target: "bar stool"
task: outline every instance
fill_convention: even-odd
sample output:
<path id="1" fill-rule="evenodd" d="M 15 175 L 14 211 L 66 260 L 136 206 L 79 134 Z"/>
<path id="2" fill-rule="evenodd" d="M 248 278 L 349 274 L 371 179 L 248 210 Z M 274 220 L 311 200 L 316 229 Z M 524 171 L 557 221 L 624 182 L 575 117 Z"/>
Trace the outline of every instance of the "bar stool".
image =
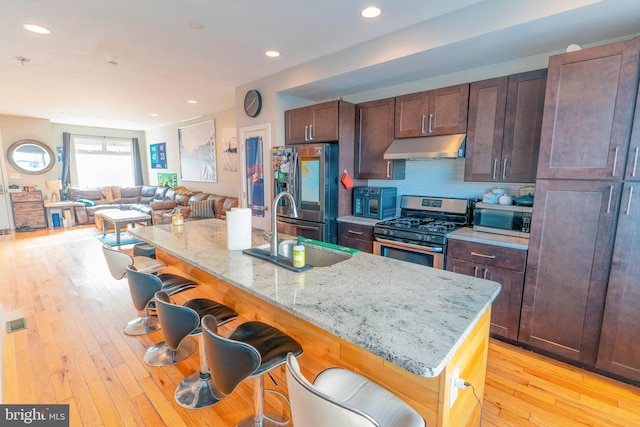
<path id="1" fill-rule="evenodd" d="M 200 320 L 206 314 L 213 314 L 218 321 L 218 326 L 236 318 L 238 314 L 231 308 L 210 299 L 200 298 L 189 300 L 183 305 L 176 305 L 165 291 L 159 291 L 155 293 L 156 310 L 159 323 L 163 331 L 164 339 L 165 340 L 147 349 L 144 356 L 145 362 L 152 366 L 170 366 L 183 360 L 192 354 L 195 348 L 195 341 L 185 339 L 190 336 L 201 335 Z M 208 375 L 205 363 L 204 368 L 200 370 L 201 375 Z M 201 365 L 205 358 L 201 356 Z"/>
<path id="2" fill-rule="evenodd" d="M 140 243 L 134 244 L 133 249 L 133 256 L 143 256 L 151 258 L 156 260 L 156 249 L 152 244 L 146 243 Z"/>
<path id="3" fill-rule="evenodd" d="M 426 427 L 425 421 L 417 412 L 402 400 L 386 389 L 362 376 L 346 369 L 336 367 L 323 370 L 311 384 L 301 373 L 298 362 L 294 354 L 288 354 L 286 362 L 286 373 L 292 417 L 295 427 L 314 427 L 337 426 L 364 427 Z"/>
<path id="4" fill-rule="evenodd" d="M 130 265 L 126 267 L 126 275 L 128 280 L 130 292 L 134 306 L 140 314 L 138 318 L 132 320 L 125 325 L 124 330 L 125 334 L 134 336 L 143 335 L 159 330 L 160 326 L 157 317 L 150 315 L 151 305 L 155 305 L 154 297 L 156 292 L 161 291 L 165 291 L 169 296 L 197 286 L 197 283 L 178 275 L 167 273 L 155 275 L 143 272 L 137 271 L 134 266 Z"/>
<path id="5" fill-rule="evenodd" d="M 240 324 L 226 339 L 217 333 L 217 323 L 214 316 L 206 315 L 201 320 L 206 357 L 211 374 L 212 387 L 218 399 L 222 399 L 232 393 L 240 382 L 247 378 L 254 378 L 254 414 L 237 423 L 237 427 L 262 426 L 280 426 L 284 423 L 272 415 L 265 415 L 264 410 L 264 392 L 263 375 L 286 362 L 286 354 L 291 353 L 297 355 L 301 354 L 303 350 L 299 343 L 278 329 L 264 323 L 256 321 L 252 321 Z"/>
<path id="6" fill-rule="evenodd" d="M 124 278 L 126 271 L 126 266 L 130 265 L 134 265 L 137 271 L 149 273 L 154 273 L 163 268 L 167 267 L 167 264 L 159 260 L 144 256 L 132 256 L 125 252 L 115 249 L 110 245 L 105 243 L 102 246 L 103 253 L 111 275 L 117 280 Z"/>

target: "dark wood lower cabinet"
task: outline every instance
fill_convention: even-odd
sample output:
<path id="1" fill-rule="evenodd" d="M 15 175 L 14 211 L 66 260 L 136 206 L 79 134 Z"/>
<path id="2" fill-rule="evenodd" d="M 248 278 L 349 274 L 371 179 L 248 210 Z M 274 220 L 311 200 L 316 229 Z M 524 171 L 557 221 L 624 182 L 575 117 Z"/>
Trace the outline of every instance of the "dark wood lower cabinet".
<path id="1" fill-rule="evenodd" d="M 338 244 L 344 246 L 360 250 L 364 252 L 371 253 L 373 252 L 373 242 L 374 238 L 373 235 L 374 225 L 369 226 L 347 222 L 338 222 Z"/>
<path id="2" fill-rule="evenodd" d="M 530 346 L 594 367 L 602 320 L 615 230 L 613 229 L 621 184 L 607 181 L 537 180 L 536 189 L 518 340 Z"/>
<path id="3" fill-rule="evenodd" d="M 640 255 L 640 182 L 624 184 L 611 269 L 609 280 L 598 354 L 596 367 L 636 381 L 640 381 Z"/>
<path id="4" fill-rule="evenodd" d="M 502 285 L 501 291 L 492 306 L 490 332 L 495 335 L 517 341 L 518 334 L 526 258 L 527 251 L 484 244 L 448 239 L 448 253 L 446 261 L 446 269 L 453 272 L 494 281 Z"/>

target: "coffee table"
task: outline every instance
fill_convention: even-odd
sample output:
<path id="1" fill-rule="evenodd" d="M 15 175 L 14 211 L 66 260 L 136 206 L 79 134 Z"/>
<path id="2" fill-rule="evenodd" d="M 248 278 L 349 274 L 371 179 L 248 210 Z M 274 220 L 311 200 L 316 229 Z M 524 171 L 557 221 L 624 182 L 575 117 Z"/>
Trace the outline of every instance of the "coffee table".
<path id="1" fill-rule="evenodd" d="M 132 210 L 124 210 L 106 209 L 95 213 L 101 216 L 103 223 L 103 235 L 107 235 L 108 225 L 109 223 L 113 225 L 116 233 L 116 241 L 117 245 L 120 245 L 120 226 L 123 225 L 131 224 L 133 229 L 139 223 L 143 223 L 146 225 L 151 225 L 151 216 Z"/>

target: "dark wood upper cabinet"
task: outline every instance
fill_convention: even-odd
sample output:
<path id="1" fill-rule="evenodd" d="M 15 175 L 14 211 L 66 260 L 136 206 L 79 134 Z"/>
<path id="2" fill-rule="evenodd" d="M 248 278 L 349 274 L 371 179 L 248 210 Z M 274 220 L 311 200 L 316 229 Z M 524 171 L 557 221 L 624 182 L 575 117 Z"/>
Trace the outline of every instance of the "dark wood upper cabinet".
<path id="1" fill-rule="evenodd" d="M 638 76 L 638 58 L 640 42 L 639 38 L 628 41 L 619 42 L 550 57 L 537 178 L 540 179 L 620 179 L 625 162 L 629 132 L 635 98 Z"/>
<path id="2" fill-rule="evenodd" d="M 465 133 L 467 129 L 467 120 L 469 101 L 469 83 L 468 83 L 411 94 L 396 97 L 395 112 L 395 138 L 403 138 L 442 135 L 460 133 Z"/>
<path id="3" fill-rule="evenodd" d="M 306 107 L 285 111 L 285 127 L 286 131 L 285 144 L 292 144 L 310 142 L 325 142 L 338 141 L 339 135 L 339 106 L 338 101 L 331 101 Z"/>
<path id="4" fill-rule="evenodd" d="M 523 298 L 519 336 L 518 340 L 532 346 L 584 364 L 594 365 L 609 273 L 615 222 L 621 184 L 613 181 L 537 180 Z"/>
<path id="5" fill-rule="evenodd" d="M 355 155 L 355 177 L 359 179 L 404 179 L 405 165 L 405 160 L 384 160 L 384 153 L 393 141 L 394 125 L 394 114 L 395 98 L 389 98 L 356 105 L 356 132 Z"/>
<path id="6" fill-rule="evenodd" d="M 465 181 L 490 182 L 535 182 L 547 71 L 544 69 L 470 83 L 469 120 L 465 161 Z"/>
<path id="7" fill-rule="evenodd" d="M 615 242 L 612 265 L 610 274 L 603 322 L 596 366 L 605 370 L 636 381 L 640 381 L 640 325 L 638 321 L 638 308 L 640 304 L 640 266 L 638 254 L 640 254 L 640 196 L 640 187 L 638 183 L 626 182 L 624 186 Z M 633 191 L 635 185 L 635 195 Z"/>

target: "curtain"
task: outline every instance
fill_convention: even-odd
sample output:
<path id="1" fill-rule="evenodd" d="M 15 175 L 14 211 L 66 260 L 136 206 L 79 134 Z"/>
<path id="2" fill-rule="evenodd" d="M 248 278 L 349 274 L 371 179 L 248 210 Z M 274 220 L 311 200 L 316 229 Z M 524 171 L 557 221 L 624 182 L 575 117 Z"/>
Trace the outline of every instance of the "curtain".
<path id="1" fill-rule="evenodd" d="M 63 135 L 63 145 L 62 168 L 62 173 L 61 180 L 63 191 L 66 189 L 67 185 L 71 184 L 71 178 L 70 165 L 71 161 L 70 140 L 70 133 L 64 132 Z"/>
<path id="2" fill-rule="evenodd" d="M 134 185 L 138 186 L 144 184 L 142 169 L 141 158 L 139 146 L 138 138 L 132 138 L 132 161 L 133 165 Z"/>

